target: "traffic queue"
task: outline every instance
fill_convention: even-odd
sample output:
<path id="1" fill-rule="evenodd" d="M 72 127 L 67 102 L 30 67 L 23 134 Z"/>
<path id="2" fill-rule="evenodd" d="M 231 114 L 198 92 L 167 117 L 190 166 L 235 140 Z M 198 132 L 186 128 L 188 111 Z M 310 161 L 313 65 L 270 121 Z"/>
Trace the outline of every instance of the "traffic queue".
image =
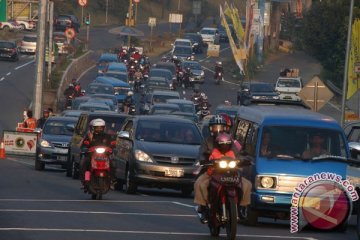
<path id="1" fill-rule="evenodd" d="M 81 180 L 83 191 L 99 201 L 110 190 L 123 190 L 129 194 L 134 194 L 140 186 L 180 190 L 183 196 L 190 196 L 194 190 L 196 210 L 202 223 L 208 224 L 211 236 L 219 236 L 221 227 L 225 228 L 229 239 L 235 239 L 238 221 L 250 225 L 256 225 L 259 217 L 268 217 L 288 220 L 291 216 L 290 208 L 293 203 L 294 191 L 307 177 L 325 173 L 333 173 L 340 177 L 340 181 L 358 178 L 357 171 L 349 171 L 349 162 L 357 165 L 357 160 L 348 160 L 358 156 L 355 147 L 350 151 L 345 134 L 339 125 L 333 119 L 312 111 L 298 99 L 291 101 L 276 94 L 266 98 L 250 95 L 253 83 L 240 86 L 237 106 L 226 100 L 214 110 L 214 116 L 210 112 L 211 105 L 205 93 L 198 86 L 207 82 L 202 68 L 193 55 L 185 58 L 173 54 L 151 65 L 149 58 L 138 48 L 133 46 L 118 49 L 112 53 L 105 53 L 100 56 L 97 66 L 97 77 L 84 90 L 75 79 L 64 93 L 66 99 L 63 112 L 58 116 L 51 116 L 44 111 L 45 121 L 40 125 L 32 124 L 29 114 L 26 121 L 32 129 L 39 134 L 35 160 L 35 169 L 41 171 L 48 164 L 60 164 L 66 171 L 66 176 Z M 213 82 L 217 84 L 223 81 L 224 71 L 221 62 L 216 62 Z M 350 209 L 333 229 L 346 229 L 351 214 Z M 183 99 L 178 90 L 189 88 L 193 91 L 190 99 Z M 358 203 L 358 189 L 349 192 L 350 200 Z"/>

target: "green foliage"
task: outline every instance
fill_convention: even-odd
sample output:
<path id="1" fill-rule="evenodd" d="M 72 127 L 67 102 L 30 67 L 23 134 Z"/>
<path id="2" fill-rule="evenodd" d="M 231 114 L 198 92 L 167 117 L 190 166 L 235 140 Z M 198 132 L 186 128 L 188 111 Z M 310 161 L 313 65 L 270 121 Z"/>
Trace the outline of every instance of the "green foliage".
<path id="1" fill-rule="evenodd" d="M 303 19 L 297 23 L 293 21 L 293 24 L 297 24 L 298 31 L 292 33 L 291 36 L 296 38 L 297 41 L 306 52 L 319 60 L 324 68 L 324 76 L 329 77 L 334 84 L 341 87 L 343 78 L 346 48 L 347 29 L 348 27 L 349 5 L 350 1 L 336 0 L 325 0 L 321 1 L 314 1 L 312 6 L 304 15 Z M 360 16 L 359 12 L 360 0 L 355 0 L 354 19 Z M 295 30 L 295 25 L 292 26 Z"/>

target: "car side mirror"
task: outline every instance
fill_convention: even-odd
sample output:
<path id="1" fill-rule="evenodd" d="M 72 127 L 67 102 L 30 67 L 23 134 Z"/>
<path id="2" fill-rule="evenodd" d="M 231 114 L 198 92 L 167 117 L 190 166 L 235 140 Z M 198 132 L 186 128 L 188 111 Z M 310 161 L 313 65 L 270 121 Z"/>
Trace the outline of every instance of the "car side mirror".
<path id="1" fill-rule="evenodd" d="M 358 156 L 360 152 L 360 143 L 356 142 L 349 142 L 348 144 L 350 151 L 351 156 L 353 159 L 357 159 Z"/>
<path id="2" fill-rule="evenodd" d="M 129 139 L 130 137 L 129 132 L 125 131 L 120 131 L 118 134 L 118 138 Z"/>
<path id="3" fill-rule="evenodd" d="M 73 124 L 68 124 L 67 126 L 66 124 L 66 129 L 71 132 L 74 132 L 75 128 L 75 125 Z"/>

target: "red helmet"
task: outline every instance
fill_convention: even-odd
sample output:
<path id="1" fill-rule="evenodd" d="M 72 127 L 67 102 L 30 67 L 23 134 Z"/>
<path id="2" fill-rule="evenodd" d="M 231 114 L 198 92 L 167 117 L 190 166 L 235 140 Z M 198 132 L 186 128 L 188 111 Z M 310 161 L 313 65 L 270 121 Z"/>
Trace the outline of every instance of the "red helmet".
<path id="1" fill-rule="evenodd" d="M 216 142 L 217 147 L 222 154 L 224 154 L 229 151 L 231 150 L 232 144 L 232 140 L 230 135 L 226 133 L 220 133 L 216 138 L 215 142 Z"/>
<path id="2" fill-rule="evenodd" d="M 227 114 L 223 113 L 221 114 L 220 114 L 224 119 L 226 122 L 227 127 L 228 125 L 229 131 L 232 126 L 232 120 L 230 116 Z"/>

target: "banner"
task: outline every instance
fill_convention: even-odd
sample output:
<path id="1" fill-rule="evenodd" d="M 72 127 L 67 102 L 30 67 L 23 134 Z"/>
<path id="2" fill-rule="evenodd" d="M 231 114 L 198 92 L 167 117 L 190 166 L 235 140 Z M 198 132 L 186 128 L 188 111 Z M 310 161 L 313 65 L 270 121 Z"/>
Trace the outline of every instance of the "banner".
<path id="1" fill-rule="evenodd" d="M 235 33 L 237 38 L 240 45 L 240 47 L 245 47 L 243 43 L 244 43 L 244 35 L 245 35 L 243 27 L 239 16 L 238 11 L 232 4 L 231 7 L 225 1 L 225 7 L 224 14 L 230 18 L 231 18 L 234 28 Z"/>
<path id="2" fill-rule="evenodd" d="M 4 136 L 3 137 L 5 148 L 5 150 L 6 154 L 25 155 L 31 156 L 35 156 L 36 155 L 37 133 L 18 132 L 14 131 L 3 131 Z"/>
<path id="3" fill-rule="evenodd" d="M 229 40 L 230 45 L 235 61 L 240 69 L 240 71 L 244 72 L 244 70 L 243 65 L 241 60 L 246 58 L 246 54 L 244 57 L 244 51 L 242 51 L 239 49 L 237 47 L 231 34 L 229 27 L 222 9 L 221 4 L 220 6 L 220 17 L 222 25 L 225 27 Z"/>
<path id="4" fill-rule="evenodd" d="M 346 94 L 347 99 L 350 99 L 357 91 L 360 87 L 360 84 L 358 83 L 359 79 L 359 74 L 357 71 L 356 65 L 360 64 L 360 20 L 356 19 L 353 24 L 352 27 L 351 47 L 350 51 L 348 69 L 348 80 L 347 96 Z"/>

